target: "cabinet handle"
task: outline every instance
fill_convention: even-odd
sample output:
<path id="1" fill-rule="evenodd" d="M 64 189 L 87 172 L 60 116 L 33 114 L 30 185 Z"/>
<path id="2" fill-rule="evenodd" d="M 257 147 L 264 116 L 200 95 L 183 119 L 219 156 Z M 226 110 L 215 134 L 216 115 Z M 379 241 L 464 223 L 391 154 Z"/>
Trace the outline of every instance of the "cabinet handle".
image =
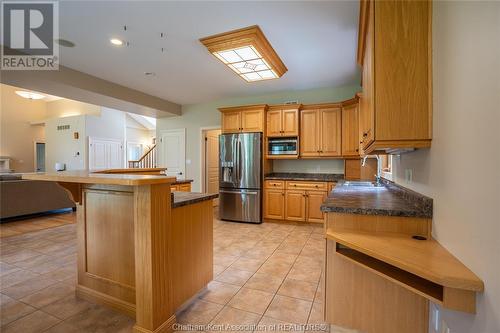
<path id="1" fill-rule="evenodd" d="M 363 137 L 367 137 L 368 133 L 369 132 L 364 132 L 363 135 Z"/>

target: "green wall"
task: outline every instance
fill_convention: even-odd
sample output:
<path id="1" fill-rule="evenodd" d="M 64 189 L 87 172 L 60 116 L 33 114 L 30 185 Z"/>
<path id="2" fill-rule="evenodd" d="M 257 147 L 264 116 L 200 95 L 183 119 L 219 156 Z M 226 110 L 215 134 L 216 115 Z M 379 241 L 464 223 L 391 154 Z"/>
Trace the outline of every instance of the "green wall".
<path id="1" fill-rule="evenodd" d="M 193 187 L 193 191 L 201 191 L 201 169 L 200 165 L 201 155 L 201 128 L 220 126 L 221 118 L 218 109 L 220 107 L 235 106 L 253 104 L 281 104 L 287 101 L 292 101 L 296 100 L 300 103 L 305 104 L 333 102 L 345 100 L 353 97 L 361 88 L 357 85 L 334 88 L 325 88 L 308 90 L 288 91 L 277 93 L 263 95 L 234 98 L 230 98 L 209 102 L 182 106 L 182 115 L 174 117 L 164 118 L 157 119 L 157 138 L 162 130 L 186 128 L 186 177 L 194 180 Z M 161 156 L 161 148 L 159 153 Z"/>

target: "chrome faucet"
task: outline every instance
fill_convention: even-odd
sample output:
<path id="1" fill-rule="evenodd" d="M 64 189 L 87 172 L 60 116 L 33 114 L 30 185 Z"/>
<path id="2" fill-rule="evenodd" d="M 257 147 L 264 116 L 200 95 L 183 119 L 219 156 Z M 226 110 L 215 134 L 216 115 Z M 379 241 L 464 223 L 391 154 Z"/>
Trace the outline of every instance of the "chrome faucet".
<path id="1" fill-rule="evenodd" d="M 376 183 L 377 185 L 381 185 L 381 160 L 379 156 L 380 155 L 365 155 L 362 160 L 362 166 L 364 167 L 366 163 L 366 159 L 369 158 L 375 158 L 377 161 L 377 173 L 378 174 L 374 175 L 376 179 Z"/>

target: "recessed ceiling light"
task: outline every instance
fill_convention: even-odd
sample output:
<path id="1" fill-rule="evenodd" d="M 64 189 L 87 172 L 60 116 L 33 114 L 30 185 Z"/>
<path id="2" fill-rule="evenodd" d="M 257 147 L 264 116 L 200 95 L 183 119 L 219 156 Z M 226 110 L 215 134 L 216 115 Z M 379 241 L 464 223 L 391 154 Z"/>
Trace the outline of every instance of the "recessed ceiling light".
<path id="1" fill-rule="evenodd" d="M 66 47 L 67 47 L 71 48 L 75 46 L 75 43 L 72 42 L 68 40 L 64 39 L 55 39 L 55 42 L 61 46 Z"/>
<path id="2" fill-rule="evenodd" d="M 279 78 L 288 70 L 258 26 L 249 27 L 203 38 L 199 41 L 205 45 L 210 52 L 239 76 L 248 82 L 258 81 Z"/>
<path id="3" fill-rule="evenodd" d="M 124 43 L 121 39 L 115 38 L 111 38 L 110 41 L 113 45 L 120 46 L 124 44 Z"/>
<path id="4" fill-rule="evenodd" d="M 35 92 L 25 91 L 15 91 L 16 94 L 24 98 L 35 100 L 41 99 L 45 98 L 45 96 L 41 94 Z"/>

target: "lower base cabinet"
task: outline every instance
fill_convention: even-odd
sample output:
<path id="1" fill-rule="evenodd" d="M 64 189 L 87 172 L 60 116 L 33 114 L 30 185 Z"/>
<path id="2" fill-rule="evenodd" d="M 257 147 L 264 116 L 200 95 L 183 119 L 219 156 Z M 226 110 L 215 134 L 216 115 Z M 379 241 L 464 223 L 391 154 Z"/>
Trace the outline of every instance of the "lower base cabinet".
<path id="1" fill-rule="evenodd" d="M 285 218 L 285 210 L 284 206 L 285 200 L 285 194 L 284 190 L 266 189 L 264 192 L 264 196 L 265 210 L 264 217 L 269 219 L 273 219 L 282 220 Z"/>
<path id="2" fill-rule="evenodd" d="M 292 221 L 303 222 L 311 222 L 322 223 L 324 219 L 324 214 L 320 208 L 327 196 L 328 184 L 323 182 L 299 182 L 295 181 L 291 182 L 272 180 L 274 181 L 266 181 L 264 187 L 264 218 L 268 219 Z"/>
<path id="3" fill-rule="evenodd" d="M 186 192 L 191 192 L 191 184 L 189 183 L 183 183 L 185 184 L 181 184 L 171 185 L 171 192 L 177 191 Z"/>
<path id="4" fill-rule="evenodd" d="M 294 221 L 306 221 L 306 196 L 305 191 L 287 190 L 285 196 L 286 200 L 285 201 L 285 220 Z"/>

